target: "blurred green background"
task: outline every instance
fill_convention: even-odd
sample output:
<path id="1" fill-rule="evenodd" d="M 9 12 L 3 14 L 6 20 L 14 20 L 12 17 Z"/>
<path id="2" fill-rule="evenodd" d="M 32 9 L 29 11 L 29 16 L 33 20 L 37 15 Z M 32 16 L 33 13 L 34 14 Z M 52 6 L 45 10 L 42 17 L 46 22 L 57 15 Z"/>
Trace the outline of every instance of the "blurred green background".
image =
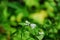
<path id="1" fill-rule="evenodd" d="M 0 40 L 60 40 L 60 0 L 0 0 Z"/>

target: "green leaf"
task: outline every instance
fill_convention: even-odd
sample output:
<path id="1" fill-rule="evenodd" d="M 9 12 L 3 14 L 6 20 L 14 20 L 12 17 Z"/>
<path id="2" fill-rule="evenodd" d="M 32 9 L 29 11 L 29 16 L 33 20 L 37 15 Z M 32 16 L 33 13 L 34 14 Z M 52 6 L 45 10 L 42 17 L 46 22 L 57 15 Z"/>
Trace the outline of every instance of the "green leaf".
<path id="1" fill-rule="evenodd" d="M 36 0 L 24 0 L 25 4 L 30 7 L 33 6 L 39 6 L 39 3 L 38 2 L 40 1 Z"/>

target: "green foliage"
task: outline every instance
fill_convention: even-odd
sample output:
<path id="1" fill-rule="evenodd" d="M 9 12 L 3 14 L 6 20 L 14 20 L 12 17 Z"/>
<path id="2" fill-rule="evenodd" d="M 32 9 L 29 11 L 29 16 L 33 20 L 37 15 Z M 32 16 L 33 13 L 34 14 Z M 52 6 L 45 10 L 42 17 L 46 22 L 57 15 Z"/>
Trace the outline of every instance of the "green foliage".
<path id="1" fill-rule="evenodd" d="M 0 0 L 0 40 L 60 40 L 60 1 L 58 0 L 59 1 L 55 0 L 42 0 L 44 1 L 40 0 Z"/>

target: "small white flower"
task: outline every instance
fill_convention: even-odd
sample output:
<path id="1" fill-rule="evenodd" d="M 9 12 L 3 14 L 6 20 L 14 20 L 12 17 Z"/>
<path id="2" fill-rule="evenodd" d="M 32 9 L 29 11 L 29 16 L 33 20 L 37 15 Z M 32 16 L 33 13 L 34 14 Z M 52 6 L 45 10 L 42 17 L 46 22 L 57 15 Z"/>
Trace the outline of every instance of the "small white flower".
<path id="1" fill-rule="evenodd" d="M 25 23 L 31 24 L 30 23 L 30 22 L 26 20 Z"/>
<path id="2" fill-rule="evenodd" d="M 33 30 L 36 26 L 36 24 L 30 24 L 30 25 Z"/>
<path id="3" fill-rule="evenodd" d="M 25 22 L 26 24 L 24 25 L 29 25 L 30 23 L 30 22 L 26 20 Z"/>

